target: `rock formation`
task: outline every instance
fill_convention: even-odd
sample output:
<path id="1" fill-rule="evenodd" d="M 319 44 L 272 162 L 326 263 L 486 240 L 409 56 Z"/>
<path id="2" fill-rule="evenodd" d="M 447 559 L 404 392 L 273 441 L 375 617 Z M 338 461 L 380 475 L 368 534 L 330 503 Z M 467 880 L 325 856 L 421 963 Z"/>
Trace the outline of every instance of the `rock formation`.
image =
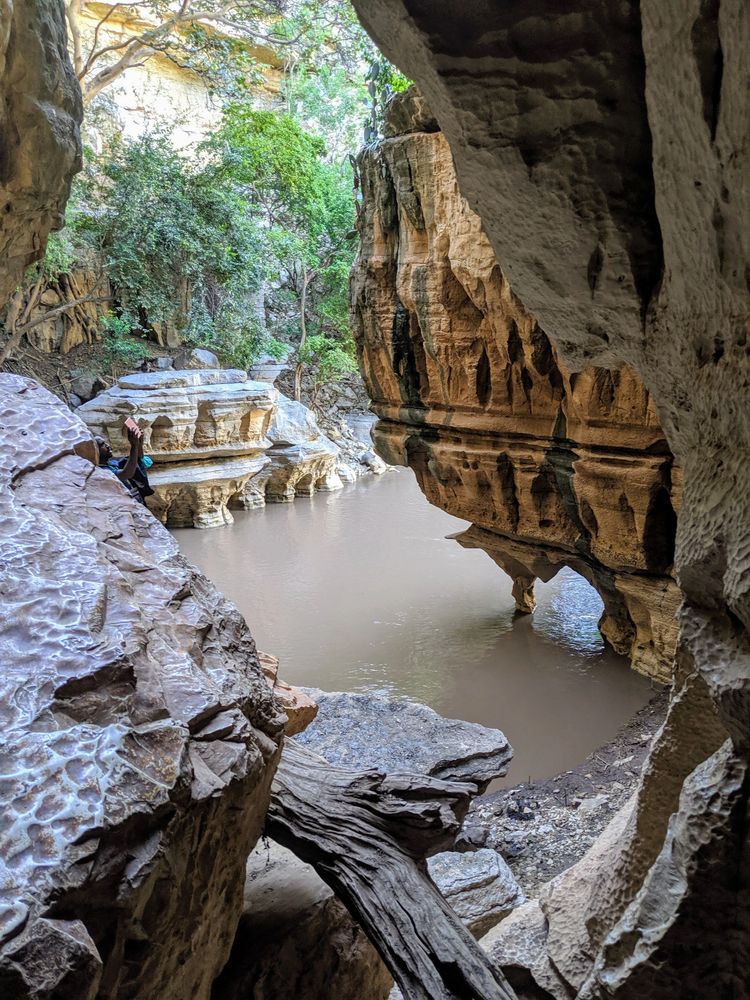
<path id="1" fill-rule="evenodd" d="M 233 522 L 230 508 L 247 509 L 263 505 L 266 501 L 281 502 L 319 490 L 339 489 L 342 484 L 335 471 L 338 459 L 337 447 L 322 435 L 310 410 L 283 397 L 269 383 L 249 381 L 242 370 L 211 369 L 138 373 L 121 377 L 116 385 L 76 410 L 95 433 L 107 436 L 116 454 L 127 454 L 128 447 L 121 431 L 124 418 L 132 415 L 144 432 L 144 450 L 156 463 L 149 476 L 155 495 L 149 499 L 149 507 L 168 527 L 210 527 Z"/>
<path id="2" fill-rule="evenodd" d="M 3 829 L 0 839 L 0 994 L 11 998 L 205 997 L 227 957 L 241 907 L 244 865 L 264 821 L 284 722 L 261 671 L 253 641 L 241 616 L 180 554 L 172 538 L 111 474 L 94 466 L 95 448 L 88 428 L 44 388 L 19 376 L 0 375 L 2 548 L 3 578 L 0 647 L 3 651 L 0 746 Z"/>
<path id="3" fill-rule="evenodd" d="M 79 126 L 82 116 L 80 91 L 67 54 L 67 37 L 62 2 L 40 3 L 35 0 L 3 0 L 0 17 L 0 92 L 4 98 L 0 106 L 0 252 L 0 309 L 18 283 L 27 267 L 43 255 L 50 230 L 61 228 L 72 177 L 80 167 L 81 152 Z"/>
<path id="4" fill-rule="evenodd" d="M 750 52 L 750 12 L 743 0 L 643 0 L 626 3 L 558 2 L 461 4 L 415 0 L 353 0 L 361 18 L 386 53 L 420 85 L 450 145 L 462 193 L 479 216 L 511 287 L 545 332 L 568 370 L 633 368 L 647 391 L 684 480 L 673 563 L 682 598 L 673 696 L 663 732 L 656 738 L 637 800 L 611 833 L 605 851 L 588 859 L 586 881 L 575 897 L 553 890 L 542 919 L 522 929 L 537 940 L 538 961 L 520 960 L 525 996 L 632 997 L 740 996 L 748 991 L 748 898 L 743 873 L 748 846 L 747 834 L 750 623 L 750 406 L 748 196 L 749 155 L 747 101 Z M 403 372 L 416 364 L 405 350 Z M 508 920 L 526 919 L 519 909 Z"/>
<path id="5" fill-rule="evenodd" d="M 459 192 L 449 144 L 427 113 L 422 99 L 413 90 L 394 98 L 385 123 L 389 138 L 366 148 L 358 160 L 364 198 L 360 215 L 361 251 L 352 277 L 355 327 L 363 370 L 379 421 L 374 434 L 381 454 L 391 463 L 410 465 L 429 501 L 474 524 L 458 541 L 482 549 L 512 577 L 518 610 L 532 612 L 534 579 L 549 580 L 567 564 L 596 586 L 605 604 L 600 631 L 617 650 L 629 655 L 636 669 L 667 682 L 670 678 L 676 633 L 677 587 L 670 575 L 680 480 L 648 393 L 632 368 L 588 368 L 571 374 L 537 322 L 512 292 L 477 216 Z"/>
<path id="6" fill-rule="evenodd" d="M 386 774 L 396 771 L 412 772 L 445 780 L 474 784 L 482 792 L 490 781 L 505 774 L 514 753 L 503 732 L 473 723 L 445 718 L 426 706 L 405 700 L 384 698 L 370 693 L 325 692 L 315 688 L 304 688 L 305 692 L 317 703 L 319 711 L 315 721 L 296 741 L 337 767 L 353 769 L 373 768 Z"/>

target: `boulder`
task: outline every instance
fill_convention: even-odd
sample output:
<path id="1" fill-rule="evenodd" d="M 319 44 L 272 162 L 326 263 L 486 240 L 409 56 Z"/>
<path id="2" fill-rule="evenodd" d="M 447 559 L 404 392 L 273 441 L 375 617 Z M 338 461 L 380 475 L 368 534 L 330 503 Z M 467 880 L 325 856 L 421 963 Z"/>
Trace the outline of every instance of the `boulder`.
<path id="1" fill-rule="evenodd" d="M 299 742 L 334 765 L 355 769 L 373 768 L 385 772 L 410 771 L 442 779 L 475 783 L 482 791 L 490 781 L 505 774 L 513 755 L 512 749 L 502 732 L 472 723 L 444 718 L 426 706 L 404 700 L 390 699 L 367 693 L 325 692 L 318 689 L 302 688 L 320 706 L 315 722 L 298 738 Z"/>
<path id="2" fill-rule="evenodd" d="M 211 369 L 219 369 L 221 366 L 218 358 L 216 354 L 209 350 L 201 348 L 193 348 L 191 349 L 186 349 L 178 353 L 174 361 L 174 367 L 178 369 L 196 369 L 200 370 Z"/>
<path id="3" fill-rule="evenodd" d="M 342 488 L 343 484 L 336 471 L 339 460 L 339 448 L 320 431 L 314 413 L 303 405 L 280 394 L 267 432 L 271 445 L 268 454 L 271 463 L 264 472 L 249 488 L 254 491 L 262 490 L 268 502 L 290 502 L 298 496 L 310 496 L 316 491 L 334 491 Z"/>
<path id="4" fill-rule="evenodd" d="M 432 880 L 475 937 L 481 937 L 513 910 L 525 902 L 525 897 L 504 859 L 494 850 L 485 848 L 471 852 L 442 852 L 428 859 L 428 871 Z"/>
<path id="5" fill-rule="evenodd" d="M 272 841 L 263 841 L 248 859 L 245 886 L 245 902 L 230 959 L 215 986 L 213 995 L 219 1000 L 287 1000 L 291 997 L 305 1000 L 386 1000 L 392 983 L 391 976 L 362 930 L 314 870 L 289 851 Z"/>
<path id="6" fill-rule="evenodd" d="M 0 702 L 0 806 L 4 819 L 0 840 L 0 980 L 5 997 L 95 997 L 100 986 L 110 996 L 205 998 L 228 955 L 242 903 L 242 880 L 246 858 L 262 829 L 279 752 L 284 722 L 261 670 L 252 638 L 242 617 L 180 553 L 169 532 L 107 471 L 95 467 L 96 449 L 88 427 L 49 392 L 27 378 L 0 373 L 0 496 L 4 577 L 0 611 L 0 646 L 3 650 Z"/>

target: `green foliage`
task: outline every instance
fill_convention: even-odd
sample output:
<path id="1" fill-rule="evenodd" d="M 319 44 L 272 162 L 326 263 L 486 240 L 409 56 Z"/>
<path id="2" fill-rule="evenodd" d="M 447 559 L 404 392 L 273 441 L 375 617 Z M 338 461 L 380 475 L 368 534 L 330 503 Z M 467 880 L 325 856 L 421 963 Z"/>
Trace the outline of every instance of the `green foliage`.
<path id="1" fill-rule="evenodd" d="M 350 351 L 338 340 L 329 337 L 323 334 L 319 334 L 308 337 L 305 344 L 301 346 L 298 352 L 298 360 L 311 368 L 317 380 L 324 382 L 334 381 L 346 374 L 357 370 L 356 362 Z"/>
<path id="2" fill-rule="evenodd" d="M 105 356 L 111 365 L 119 365 L 125 367 L 135 367 L 150 354 L 142 339 L 131 336 L 131 323 L 129 319 L 109 313 L 102 318 L 102 328 L 104 335 L 104 346 Z"/>
<path id="3" fill-rule="evenodd" d="M 135 332 L 159 324 L 173 324 L 187 342 L 216 349 L 231 363 L 245 365 L 266 348 L 266 337 L 249 306 L 264 277 L 264 236 L 257 212 L 234 187 L 225 185 L 212 166 L 200 165 L 174 151 L 168 132 L 154 131 L 135 141 L 116 140 L 105 155 L 89 163 L 88 174 L 80 184 L 79 197 L 86 210 L 73 213 L 74 223 L 69 232 L 78 245 L 99 253 L 120 303 L 122 317 Z"/>

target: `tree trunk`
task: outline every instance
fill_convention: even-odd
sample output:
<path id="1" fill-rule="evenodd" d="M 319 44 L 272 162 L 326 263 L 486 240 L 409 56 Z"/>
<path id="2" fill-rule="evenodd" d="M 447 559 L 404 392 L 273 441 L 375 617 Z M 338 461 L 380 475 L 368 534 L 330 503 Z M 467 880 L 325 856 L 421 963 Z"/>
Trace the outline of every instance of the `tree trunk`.
<path id="1" fill-rule="evenodd" d="M 381 774 L 375 771 L 355 772 L 335 768 L 291 740 L 287 740 L 272 788 L 272 797 L 267 824 L 268 835 L 314 866 L 361 925 L 394 976 L 406 1000 L 515 1000 L 514 992 L 428 878 L 423 858 L 452 846 L 476 787 L 412 774 Z"/>
<path id="2" fill-rule="evenodd" d="M 300 298 L 300 340 L 298 348 L 299 353 L 307 340 L 306 313 L 306 308 L 307 290 L 311 277 L 306 266 L 303 266 L 303 281 Z M 301 402 L 301 384 L 304 365 L 299 359 L 295 367 L 294 386 L 294 398 L 296 402 Z"/>

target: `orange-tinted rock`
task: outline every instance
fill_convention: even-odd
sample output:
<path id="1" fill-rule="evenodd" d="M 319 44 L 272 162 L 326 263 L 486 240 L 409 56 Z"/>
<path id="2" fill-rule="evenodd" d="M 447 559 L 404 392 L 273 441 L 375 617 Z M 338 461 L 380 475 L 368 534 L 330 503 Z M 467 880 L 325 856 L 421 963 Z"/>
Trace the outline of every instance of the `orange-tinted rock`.
<path id="1" fill-rule="evenodd" d="M 373 437 L 386 461 L 411 466 L 429 502 L 473 523 L 461 544 L 483 548 L 513 579 L 518 610 L 533 611 L 533 579 L 548 580 L 567 564 L 596 586 L 605 604 L 601 631 L 618 651 L 629 654 L 635 668 L 664 681 L 670 679 L 679 595 L 672 576 L 678 474 L 647 391 L 633 369 L 588 368 L 571 374 L 539 325 L 513 293 L 476 214 L 460 194 L 449 147 L 442 133 L 430 130 L 392 137 L 366 149 L 359 159 L 364 203 L 360 214 L 361 252 L 353 275 L 353 311 L 362 367 L 379 421 Z M 400 96 L 398 121 L 409 121 Z M 414 121 L 428 120 L 420 103 Z"/>
<path id="2" fill-rule="evenodd" d="M 283 711 L 287 716 L 287 722 L 284 729 L 286 736 L 294 736 L 306 729 L 318 714 L 318 704 L 301 690 L 287 683 L 278 677 L 279 659 L 267 653 L 258 652 L 258 656 L 265 677 Z"/>

